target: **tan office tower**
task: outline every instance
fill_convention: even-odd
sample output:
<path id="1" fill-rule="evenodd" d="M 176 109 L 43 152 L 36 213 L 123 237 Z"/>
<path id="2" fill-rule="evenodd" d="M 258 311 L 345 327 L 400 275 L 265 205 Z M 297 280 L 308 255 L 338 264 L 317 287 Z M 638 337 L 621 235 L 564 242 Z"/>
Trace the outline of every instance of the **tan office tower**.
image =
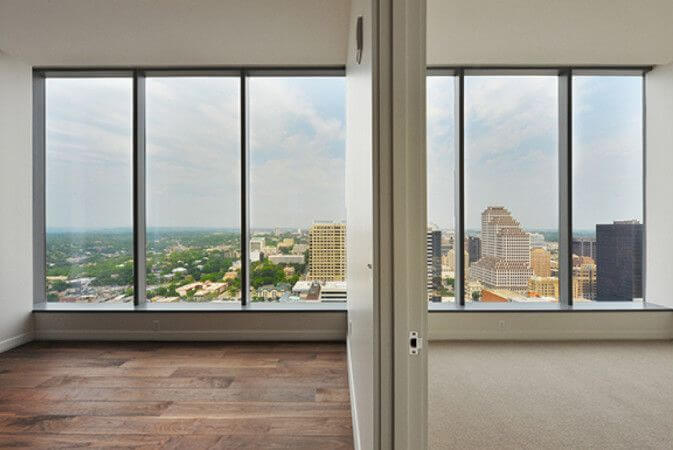
<path id="1" fill-rule="evenodd" d="M 491 206 L 483 211 L 481 218 L 481 238 L 482 254 L 480 259 L 471 266 L 471 274 L 474 278 L 483 283 L 486 288 L 505 289 L 523 293 L 528 291 L 528 281 L 532 274 L 532 270 L 530 266 L 530 240 L 529 236 L 506 208 L 498 206 Z"/>
<path id="2" fill-rule="evenodd" d="M 346 254 L 345 250 L 346 226 L 344 223 L 327 222 L 316 222 L 309 228 L 309 268 L 307 280 L 330 281 L 345 281 L 346 271 Z"/>
<path id="3" fill-rule="evenodd" d="M 531 267 L 533 271 L 533 276 L 544 277 L 551 277 L 551 256 L 550 252 L 542 248 L 534 248 L 531 252 Z"/>

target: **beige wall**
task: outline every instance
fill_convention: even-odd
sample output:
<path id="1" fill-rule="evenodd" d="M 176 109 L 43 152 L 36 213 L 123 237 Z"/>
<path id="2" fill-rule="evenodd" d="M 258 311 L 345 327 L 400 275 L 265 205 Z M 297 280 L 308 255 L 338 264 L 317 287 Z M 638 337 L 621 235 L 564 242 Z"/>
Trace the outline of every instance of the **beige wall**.
<path id="1" fill-rule="evenodd" d="M 346 314 L 342 312 L 312 312 L 308 313 L 280 312 L 230 312 L 224 313 L 202 312 L 173 312 L 153 313 L 149 312 L 73 313 L 35 313 L 35 338 L 40 339 L 92 340 L 244 340 L 289 340 L 344 341 L 346 332 Z"/>
<path id="2" fill-rule="evenodd" d="M 98 66 L 131 65 L 241 65 L 344 64 L 350 0 L 60 0 L 0 0 L 0 50 L 35 65 L 75 65 Z"/>
<path id="3" fill-rule="evenodd" d="M 375 332 L 377 324 L 373 271 L 370 267 L 374 263 L 373 232 L 374 213 L 373 208 L 373 181 L 374 121 L 373 112 L 375 75 L 373 28 L 374 13 L 372 0 L 353 0 L 352 5 L 348 42 L 346 92 L 347 109 L 346 174 L 346 199 L 347 233 L 346 240 L 349 329 L 348 341 L 350 381 L 355 443 L 356 448 L 367 449 L 374 448 L 375 436 L 375 389 L 377 342 Z M 355 22 L 359 15 L 363 16 L 364 34 L 364 46 L 361 65 L 355 62 Z"/>
<path id="4" fill-rule="evenodd" d="M 650 302 L 673 307 L 673 268 L 672 264 L 673 252 L 673 91 L 673 64 L 656 68 L 646 75 L 646 120 L 647 124 L 646 147 L 646 266 L 646 297 Z"/>
<path id="5" fill-rule="evenodd" d="M 618 312 L 613 311 L 601 312 L 480 312 L 437 312 L 428 314 L 429 340 L 531 340 L 538 341 L 561 340 L 617 340 L 640 339 L 673 339 L 673 311 L 633 312 L 634 311 Z"/>
<path id="6" fill-rule="evenodd" d="M 1 207 L 0 254 L 0 352 L 31 339 L 32 325 L 32 218 L 31 111 L 32 91 L 30 67 L 16 60 L 0 54 L 0 203 Z"/>
<path id="7" fill-rule="evenodd" d="M 673 61 L 673 1 L 668 0 L 433 0 L 428 0 L 427 15 L 428 19 L 427 56 L 429 65 L 537 65 L 585 64 L 589 65 L 660 64 Z"/>

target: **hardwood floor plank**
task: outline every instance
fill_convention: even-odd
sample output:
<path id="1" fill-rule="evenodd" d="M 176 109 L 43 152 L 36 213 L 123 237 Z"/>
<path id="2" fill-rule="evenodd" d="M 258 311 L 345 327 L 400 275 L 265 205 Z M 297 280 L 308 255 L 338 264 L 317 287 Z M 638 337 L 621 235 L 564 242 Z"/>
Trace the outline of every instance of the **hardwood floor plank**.
<path id="1" fill-rule="evenodd" d="M 220 435 L 225 434 L 248 435 L 279 435 L 292 434 L 305 436 L 336 435 L 351 435 L 351 418 L 335 417 L 306 417 L 301 419 L 301 426 L 298 426 L 296 418 L 290 417 L 277 417 L 272 420 L 265 418 L 236 418 L 232 419 L 216 418 L 174 418 L 137 416 L 133 417 L 115 416 L 108 417 L 98 416 L 78 416 L 47 415 L 43 416 L 19 416 L 12 418 L 6 418 L 2 426 L 3 432 L 14 433 L 33 433 L 104 434 L 190 435 Z"/>
<path id="2" fill-rule="evenodd" d="M 60 387 L 95 388 L 184 388 L 188 389 L 199 388 L 225 388 L 230 386 L 235 379 L 231 377 L 145 377 L 127 376 L 123 377 L 105 376 L 59 376 L 50 378 L 35 387 L 43 388 Z"/>
<path id="3" fill-rule="evenodd" d="M 43 401 L 36 402 L 0 402 L 0 416 L 31 416 L 58 415 L 116 416 L 134 416 L 138 415 L 149 416 L 160 416 L 174 404 L 170 401 L 158 402 L 134 402 L 112 401 Z"/>
<path id="4" fill-rule="evenodd" d="M 322 403 L 308 402 L 300 402 L 296 403 L 288 402 L 271 403 L 267 402 L 176 402 L 167 407 L 161 414 L 162 417 L 181 418 L 260 418 L 293 417 L 299 420 L 304 417 L 350 417 L 350 403 L 326 402 Z"/>
<path id="5" fill-rule="evenodd" d="M 184 449 L 188 450 L 199 449 L 289 449 L 305 450 L 342 449 L 352 449 L 352 438 L 342 436 L 271 436 L 227 435 L 223 436 L 211 435 L 202 436 L 196 435 L 187 436 L 165 435 L 98 435 L 42 434 L 38 435 L 0 434 L 0 441 L 5 446 L 11 448 L 34 448 L 67 449 L 83 447 L 90 448 L 167 449 Z"/>
<path id="6" fill-rule="evenodd" d="M 33 342 L 0 355 L 0 447 L 27 448 L 186 448 L 327 449 L 352 448 L 352 432 L 344 345 L 340 343 L 245 343 L 79 342 Z"/>

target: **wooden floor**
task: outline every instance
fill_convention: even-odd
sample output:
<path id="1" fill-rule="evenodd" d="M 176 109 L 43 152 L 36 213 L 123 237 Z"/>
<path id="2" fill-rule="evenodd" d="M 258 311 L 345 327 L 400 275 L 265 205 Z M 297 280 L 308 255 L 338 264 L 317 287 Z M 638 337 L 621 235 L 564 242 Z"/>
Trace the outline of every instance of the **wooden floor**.
<path id="1" fill-rule="evenodd" d="M 34 342 L 0 354 L 0 447 L 66 448 L 81 447 L 154 448 L 290 448 L 294 449 L 353 448 L 345 352 L 345 346 L 340 343 L 62 343 Z"/>

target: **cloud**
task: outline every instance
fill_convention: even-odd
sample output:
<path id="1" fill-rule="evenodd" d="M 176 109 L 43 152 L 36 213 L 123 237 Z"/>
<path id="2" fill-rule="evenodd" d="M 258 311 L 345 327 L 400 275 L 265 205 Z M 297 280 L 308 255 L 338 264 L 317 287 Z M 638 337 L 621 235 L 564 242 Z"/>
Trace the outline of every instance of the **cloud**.
<path id="1" fill-rule="evenodd" d="M 240 110 L 238 78 L 189 77 L 185 78 L 148 78 L 147 83 L 147 210 L 149 226 L 233 227 L 240 224 Z M 341 220 L 345 218 L 344 160 L 345 148 L 345 84 L 342 78 L 256 78 L 250 80 L 250 128 L 251 212 L 253 225 L 260 227 L 304 227 L 316 220 Z M 97 227 L 130 226 L 132 133 L 131 83 L 129 79 L 50 79 L 47 86 L 48 113 L 48 221 L 51 227 Z"/>

